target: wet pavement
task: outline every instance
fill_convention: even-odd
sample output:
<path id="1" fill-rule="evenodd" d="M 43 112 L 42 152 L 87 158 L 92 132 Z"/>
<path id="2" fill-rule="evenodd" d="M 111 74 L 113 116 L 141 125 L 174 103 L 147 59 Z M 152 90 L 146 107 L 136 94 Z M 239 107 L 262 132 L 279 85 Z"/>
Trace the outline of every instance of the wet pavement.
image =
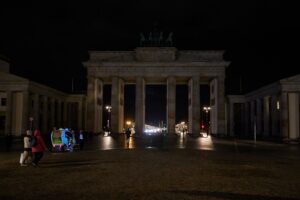
<path id="1" fill-rule="evenodd" d="M 127 140 L 125 134 L 113 135 L 96 135 L 87 137 L 84 146 L 84 150 L 102 150 L 125 149 L 158 149 L 162 150 L 173 149 L 189 149 L 209 151 L 236 152 L 234 153 L 251 152 L 263 152 L 267 151 L 278 152 L 290 151 L 295 152 L 300 152 L 300 144 L 288 144 L 272 142 L 260 141 L 254 142 L 254 140 L 249 140 L 222 138 L 215 137 L 211 136 L 207 136 L 205 132 L 198 137 L 196 137 L 189 135 L 184 134 L 178 135 L 165 135 L 161 134 L 153 135 L 133 135 Z M 18 140 L 13 144 L 12 151 L 22 151 L 22 140 Z M 51 144 L 46 141 L 51 149 Z M 75 151 L 78 151 L 78 148 L 75 148 Z M 5 148 L 1 148 L 2 152 Z"/>
<path id="2" fill-rule="evenodd" d="M 54 194 L 60 193 L 64 199 L 73 199 L 79 196 L 85 199 L 98 199 L 104 194 L 107 199 L 256 199 L 279 200 L 283 199 L 294 200 L 299 199 L 300 175 L 300 145 L 248 140 L 207 136 L 196 137 L 188 135 L 175 135 L 171 136 L 157 135 L 134 135 L 127 140 L 125 134 L 107 136 L 101 135 L 87 136 L 83 151 L 76 148 L 74 153 L 46 153 L 39 167 L 34 170 L 30 167 L 26 169 L 19 167 L 18 161 L 19 153 L 22 149 L 21 140 L 14 144 L 13 152 L 8 154 L 0 153 L 0 169 L 7 175 L 0 184 L 2 189 L 9 192 L 1 199 L 13 199 L 16 190 L 21 195 L 31 195 L 32 199 L 42 195 L 46 199 L 54 199 L 58 197 Z M 57 187 L 57 182 L 53 181 L 53 174 L 57 177 L 62 177 L 60 184 L 65 185 L 75 183 L 72 188 Z M 30 192 L 41 185 L 47 189 L 38 190 L 34 193 Z M 18 187 L 15 191 L 16 183 L 22 183 L 22 187 Z M 30 179 L 23 178 L 30 175 Z M 92 185 L 97 187 L 88 187 Z"/>
<path id="3" fill-rule="evenodd" d="M 140 148 L 149 149 L 167 149 L 171 148 L 186 149 L 186 148 L 204 150 L 214 150 L 214 146 L 212 137 L 208 136 L 209 137 L 193 137 L 186 135 L 175 135 L 171 136 L 165 135 L 137 135 L 132 136 L 128 139 L 126 139 L 125 135 L 121 134 L 113 137 L 112 135 L 107 136 L 101 135 L 97 136 L 93 136 L 93 138 L 88 140 L 85 145 L 85 148 L 90 149 L 106 150 L 117 149 L 142 149 Z"/>
<path id="4" fill-rule="evenodd" d="M 189 135 L 174 135 L 170 136 L 166 135 L 142 135 L 132 136 L 128 139 L 122 134 L 115 136 L 103 136 L 105 135 L 94 136 L 87 141 L 85 145 L 85 149 L 94 150 L 101 150 L 124 149 L 159 149 L 163 150 L 170 149 L 190 149 L 210 151 L 237 152 L 235 153 L 249 152 L 256 151 L 254 152 L 267 151 L 296 151 L 300 152 L 300 144 L 293 144 L 293 145 L 281 143 L 262 141 L 246 140 L 236 139 L 220 138 L 209 136 L 208 137 L 205 133 L 198 137 L 194 137 Z"/>

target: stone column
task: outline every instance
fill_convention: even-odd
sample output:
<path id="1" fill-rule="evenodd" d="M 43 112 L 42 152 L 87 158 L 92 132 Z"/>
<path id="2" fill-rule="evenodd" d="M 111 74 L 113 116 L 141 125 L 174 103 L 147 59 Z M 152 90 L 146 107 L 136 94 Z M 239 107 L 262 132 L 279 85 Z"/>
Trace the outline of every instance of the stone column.
<path id="1" fill-rule="evenodd" d="M 96 107 L 96 96 L 95 87 L 96 78 L 92 77 L 88 77 L 87 94 L 87 131 L 91 132 L 95 132 L 95 125 L 96 111 L 95 113 Z M 66 108 L 66 104 L 65 102 L 65 106 Z"/>
<path id="2" fill-rule="evenodd" d="M 167 80 L 167 130 L 169 135 L 174 134 L 175 132 L 175 128 L 176 110 L 176 81 L 175 77 L 169 77 Z"/>
<path id="3" fill-rule="evenodd" d="M 22 134 L 26 132 L 26 129 L 30 128 L 29 127 L 29 108 L 30 104 L 29 97 L 29 92 L 27 91 L 23 91 L 22 94 L 22 107 L 21 111 L 22 119 L 22 126 L 20 134 Z"/>
<path id="4" fill-rule="evenodd" d="M 28 118 L 33 117 L 34 117 L 34 108 L 35 104 L 34 106 L 35 100 L 35 94 L 33 93 L 29 93 L 29 97 L 28 104 L 29 102 L 28 111 Z M 30 128 L 30 123 L 28 123 L 28 128 Z M 35 123 L 34 125 L 35 122 L 33 122 L 32 126 L 34 127 Z"/>
<path id="5" fill-rule="evenodd" d="M 253 135 L 255 130 L 254 131 L 255 125 L 254 127 L 255 121 L 255 117 L 256 119 L 255 112 L 255 102 L 253 99 L 250 103 L 250 135 Z"/>
<path id="6" fill-rule="evenodd" d="M 288 94 L 287 92 L 283 92 L 281 93 L 280 108 L 280 121 L 281 133 L 281 137 L 286 138 L 288 138 L 289 129 L 288 116 Z"/>
<path id="7" fill-rule="evenodd" d="M 61 104 L 62 106 L 61 100 L 57 100 L 57 114 L 56 119 L 57 117 L 57 122 L 56 127 L 59 128 L 62 126 L 62 118 L 61 111 L 62 113 Z"/>
<path id="8" fill-rule="evenodd" d="M 48 126 L 48 98 L 47 96 L 43 96 L 43 109 L 42 107 L 43 113 L 43 120 L 42 124 L 43 124 L 42 128 L 42 132 L 45 133 L 46 133 L 50 130 Z"/>
<path id="9" fill-rule="evenodd" d="M 136 93 L 135 118 L 135 133 L 140 135 L 144 133 L 145 119 L 145 81 L 143 77 L 137 77 L 136 80 Z"/>
<path id="10" fill-rule="evenodd" d="M 33 110 L 33 116 L 32 116 L 34 120 L 33 123 L 33 128 L 37 128 L 39 129 L 42 127 L 39 127 L 39 103 L 40 105 L 39 98 L 39 94 L 34 94 L 33 97 L 33 103 L 34 101 Z"/>
<path id="11" fill-rule="evenodd" d="M 104 84 L 102 80 L 98 79 L 96 81 L 96 87 L 97 85 L 96 92 L 96 111 L 95 132 L 99 133 L 100 132 L 103 130 L 103 126 L 102 122 L 103 116 L 103 86 Z"/>
<path id="12" fill-rule="evenodd" d="M 264 123 L 264 127 L 263 136 L 266 137 L 270 135 L 269 125 L 270 121 L 270 101 L 269 103 L 270 98 L 271 97 L 267 96 L 263 98 L 263 113 Z"/>
<path id="13" fill-rule="evenodd" d="M 260 99 L 256 99 L 256 121 L 257 135 L 262 135 L 262 100 Z"/>
<path id="14" fill-rule="evenodd" d="M 87 111 L 86 106 L 87 108 L 86 102 L 86 98 L 83 98 L 82 101 L 82 124 L 81 122 L 82 126 L 82 130 L 86 130 L 86 121 Z"/>
<path id="15" fill-rule="evenodd" d="M 289 93 L 288 96 L 288 115 L 289 122 L 288 120 L 289 126 L 289 139 L 298 139 L 300 135 L 299 134 L 299 121 L 300 123 L 299 116 L 299 110 L 300 112 L 299 105 L 299 94 L 297 93 Z"/>
<path id="16" fill-rule="evenodd" d="M 61 126 L 66 127 L 68 126 L 68 103 L 69 102 L 65 101 L 63 103 L 63 125 Z"/>
<path id="17" fill-rule="evenodd" d="M 82 104 L 84 103 L 81 101 L 79 102 L 78 103 L 78 129 L 83 129 L 82 123 L 83 125 L 82 121 L 83 119 L 82 115 L 83 117 L 83 108 L 82 110 L 83 106 Z"/>
<path id="18" fill-rule="evenodd" d="M 198 76 L 195 76 L 191 78 L 188 83 L 189 91 L 189 103 L 188 114 L 189 119 L 188 123 L 189 127 L 189 133 L 196 134 L 194 135 L 199 135 L 200 133 L 200 81 Z"/>
<path id="19" fill-rule="evenodd" d="M 87 99 L 87 127 L 88 131 L 95 132 L 93 133 L 101 132 L 102 128 L 102 124 L 103 106 L 103 82 L 99 79 L 94 77 L 90 77 L 88 78 Z"/>
<path id="20" fill-rule="evenodd" d="M 210 119 L 211 125 L 210 123 L 212 135 L 213 134 L 218 134 L 222 135 L 226 133 L 225 118 L 225 95 L 224 80 L 224 76 L 218 76 L 218 77 L 212 80 L 210 84 L 211 96 L 211 112 L 210 110 L 211 115 Z"/>
<path id="21" fill-rule="evenodd" d="M 250 134 L 250 119 L 249 117 L 250 113 L 250 109 L 249 102 L 246 102 L 245 105 L 245 135 L 249 136 Z"/>
<path id="22" fill-rule="evenodd" d="M 16 136 L 18 135 L 17 133 L 18 121 L 17 123 L 19 117 L 21 117 L 19 113 L 19 115 L 16 114 L 21 112 L 20 111 L 18 112 L 20 105 L 21 104 L 16 102 L 18 102 L 18 97 L 21 92 L 19 92 L 13 91 L 12 93 L 11 110 L 12 110 L 11 115 L 12 113 L 11 118 L 11 130 L 12 134 Z"/>
<path id="23" fill-rule="evenodd" d="M 113 77 L 112 80 L 111 102 L 112 106 L 111 115 L 111 129 L 113 133 L 120 133 L 123 131 L 124 123 L 124 81 L 118 77 Z"/>
<path id="24" fill-rule="evenodd" d="M 242 107 L 241 118 L 242 119 L 241 130 L 240 136 L 245 136 L 246 134 L 246 103 L 247 102 L 241 104 Z"/>
<path id="25" fill-rule="evenodd" d="M 278 121 L 277 110 L 277 97 L 274 95 L 272 95 L 271 100 L 271 123 L 272 129 L 271 133 L 272 131 L 272 136 L 277 136 L 278 134 L 277 125 Z"/>
<path id="26" fill-rule="evenodd" d="M 54 98 L 50 98 L 50 129 L 52 130 L 53 127 L 56 126 L 55 123 L 55 100 Z"/>
<path id="27" fill-rule="evenodd" d="M 12 96 L 12 92 L 11 91 L 7 91 L 6 96 L 7 94 L 6 99 L 7 99 L 6 102 L 6 115 L 5 120 L 6 118 L 5 125 L 5 134 L 12 134 L 12 104 L 13 106 L 12 102 L 13 100 Z"/>
<path id="28" fill-rule="evenodd" d="M 230 117 L 229 121 L 230 120 L 229 124 L 230 122 L 230 126 L 229 129 L 230 127 L 230 131 L 229 135 L 231 136 L 233 136 L 237 133 L 234 132 L 234 123 L 235 125 L 234 116 L 234 103 L 230 102 L 229 103 L 229 119 Z"/>
<path id="29" fill-rule="evenodd" d="M 223 135 L 226 133 L 225 128 L 225 77 L 223 76 L 219 76 L 217 79 L 217 100 L 216 98 L 217 106 L 217 126 L 218 128 L 217 133 Z"/>

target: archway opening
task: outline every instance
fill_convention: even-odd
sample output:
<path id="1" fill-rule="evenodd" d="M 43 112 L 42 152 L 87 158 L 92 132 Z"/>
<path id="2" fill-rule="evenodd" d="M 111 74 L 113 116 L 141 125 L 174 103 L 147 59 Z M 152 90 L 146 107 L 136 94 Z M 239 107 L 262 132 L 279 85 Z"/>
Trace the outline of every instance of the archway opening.
<path id="1" fill-rule="evenodd" d="M 146 99 L 145 106 L 146 104 L 145 113 L 145 123 L 148 125 L 159 127 L 165 127 L 166 125 L 166 85 L 146 85 Z"/>

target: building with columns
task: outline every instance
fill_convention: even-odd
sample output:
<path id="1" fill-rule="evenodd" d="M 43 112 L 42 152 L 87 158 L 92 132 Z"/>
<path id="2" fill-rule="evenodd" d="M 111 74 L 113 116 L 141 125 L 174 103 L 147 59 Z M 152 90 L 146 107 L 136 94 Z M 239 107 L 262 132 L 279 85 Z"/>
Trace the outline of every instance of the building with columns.
<path id="1" fill-rule="evenodd" d="M 9 63 L 3 60 L 0 60 L 0 135 L 4 135 L 10 133 L 16 136 L 19 136 L 25 133 L 25 130 L 31 127 L 36 128 L 39 128 L 44 135 L 54 127 L 68 127 L 76 130 L 79 129 L 85 129 L 86 103 L 86 95 L 70 95 L 65 93 L 18 76 L 9 73 Z"/>
<path id="2" fill-rule="evenodd" d="M 223 60 L 223 55 L 224 51 L 180 51 L 172 47 L 140 47 L 132 51 L 89 51 L 90 59 L 83 63 L 87 70 L 88 81 L 87 98 L 87 130 L 96 133 L 102 131 L 103 103 L 103 88 L 104 84 L 111 84 L 111 131 L 115 133 L 120 133 L 125 125 L 124 118 L 124 84 L 135 84 L 135 130 L 137 134 L 143 133 L 145 126 L 145 86 L 148 84 L 165 84 L 167 87 L 167 111 L 166 115 L 168 134 L 175 133 L 176 99 L 176 84 L 184 84 L 188 85 L 188 116 L 189 132 L 195 134 L 200 134 L 200 84 L 205 84 L 210 86 L 211 126 L 211 134 L 226 134 L 225 121 L 225 95 L 224 91 L 225 69 L 230 63 Z"/>
<path id="3" fill-rule="evenodd" d="M 300 93 L 300 75 L 296 75 L 288 78 L 283 79 L 254 91 L 244 95 L 228 95 L 228 131 L 231 136 L 252 137 L 255 135 L 259 138 L 277 138 L 287 140 L 294 140 L 299 139 L 300 133 L 299 134 L 300 115 L 299 117 L 300 107 L 299 95 Z"/>

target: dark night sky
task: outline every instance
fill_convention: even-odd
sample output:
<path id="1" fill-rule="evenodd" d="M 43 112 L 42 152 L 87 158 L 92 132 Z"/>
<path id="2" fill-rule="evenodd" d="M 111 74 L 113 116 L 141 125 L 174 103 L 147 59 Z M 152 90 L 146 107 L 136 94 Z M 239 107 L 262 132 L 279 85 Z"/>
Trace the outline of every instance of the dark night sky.
<path id="1" fill-rule="evenodd" d="M 11 72 L 26 77 L 38 82 L 66 91 L 70 91 L 72 76 L 75 80 L 75 90 L 81 91 L 86 89 L 85 70 L 81 63 L 88 59 L 88 50 L 132 50 L 137 46 L 139 33 L 152 31 L 155 23 L 160 31 L 174 32 L 174 44 L 180 50 L 222 49 L 226 50 L 225 59 L 233 62 L 227 69 L 226 94 L 238 94 L 240 90 L 240 77 L 242 77 L 242 92 L 246 92 L 284 77 L 297 74 L 300 70 L 297 66 L 293 64 L 293 59 L 299 55 L 294 49 L 298 46 L 299 27 L 296 6 L 284 5 L 278 0 L 262 0 L 224 1 L 219 0 L 195 1 L 180 0 L 166 1 L 159 0 L 145 1 L 123 1 L 111 0 L 94 3 L 87 1 L 61 1 L 57 4 L 53 1 L 35 1 L 23 3 L 12 2 L 0 4 L 0 52 L 11 59 Z M 268 69 L 271 73 L 266 75 L 263 71 Z"/>

